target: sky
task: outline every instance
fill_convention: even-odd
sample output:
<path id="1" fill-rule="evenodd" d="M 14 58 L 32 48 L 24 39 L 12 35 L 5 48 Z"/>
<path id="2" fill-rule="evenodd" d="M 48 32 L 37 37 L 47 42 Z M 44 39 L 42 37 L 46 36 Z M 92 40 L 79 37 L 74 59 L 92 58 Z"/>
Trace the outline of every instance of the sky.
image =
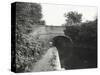
<path id="1" fill-rule="evenodd" d="M 94 18 L 97 16 L 97 8 L 96 7 L 86 6 L 78 6 L 74 5 L 73 7 L 73 5 L 69 5 L 55 4 L 41 4 L 42 8 L 43 20 L 44 20 L 46 21 L 46 25 L 53 25 L 60 26 L 66 22 L 65 20 L 66 18 L 64 16 L 65 12 L 67 15 L 68 12 L 73 11 L 77 11 L 77 12 L 82 14 L 82 22 L 84 22 L 88 20 L 90 21 L 95 19 Z"/>

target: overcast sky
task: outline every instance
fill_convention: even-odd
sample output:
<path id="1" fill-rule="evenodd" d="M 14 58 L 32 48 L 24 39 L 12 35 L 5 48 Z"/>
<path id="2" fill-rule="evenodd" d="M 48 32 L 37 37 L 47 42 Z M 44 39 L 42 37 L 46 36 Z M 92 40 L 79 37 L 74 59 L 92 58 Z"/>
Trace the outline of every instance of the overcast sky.
<path id="1" fill-rule="evenodd" d="M 70 11 L 77 11 L 77 12 L 82 14 L 83 16 L 82 15 L 82 20 L 83 22 L 87 20 L 92 20 L 96 17 L 94 16 L 97 16 L 97 8 L 96 7 L 92 7 L 88 6 L 90 7 L 86 6 L 79 6 L 65 5 L 51 4 L 41 4 L 42 8 L 43 19 L 45 20 L 47 25 L 61 25 L 65 23 L 65 20 L 64 13 L 68 13 Z"/>

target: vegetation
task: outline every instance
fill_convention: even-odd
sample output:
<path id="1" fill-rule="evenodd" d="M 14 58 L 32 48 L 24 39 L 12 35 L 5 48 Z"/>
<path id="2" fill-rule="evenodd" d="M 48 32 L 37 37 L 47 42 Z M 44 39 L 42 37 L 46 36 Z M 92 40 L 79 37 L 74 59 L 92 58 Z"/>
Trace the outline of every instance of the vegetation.
<path id="1" fill-rule="evenodd" d="M 47 42 L 35 37 L 30 34 L 32 31 L 32 25 L 45 25 L 45 21 L 43 20 L 42 19 L 42 15 L 41 11 L 42 9 L 40 4 L 34 3 L 35 4 L 27 3 L 17 3 L 16 10 L 16 71 L 19 72 L 24 72 L 31 71 L 33 66 L 34 66 L 34 63 L 38 61 L 40 58 L 45 52 L 48 48 L 49 47 L 47 43 Z M 77 56 L 81 58 L 72 61 L 64 65 L 70 66 L 71 68 L 75 67 L 73 65 L 73 63 L 77 65 L 76 61 L 78 60 L 78 65 L 80 65 L 80 63 L 84 64 L 82 59 L 82 62 L 80 59 L 84 58 L 88 63 L 89 64 L 91 65 L 91 61 L 94 66 L 95 66 L 96 62 L 92 62 L 96 60 L 96 49 L 97 37 L 97 20 L 86 23 L 81 23 L 81 19 L 82 15 L 80 13 L 74 12 L 70 12 L 67 14 L 65 14 L 66 20 L 66 25 L 65 23 L 66 29 L 64 30 L 65 34 L 65 35 L 70 36 L 74 42 L 74 50 L 78 50 L 74 52 L 76 53 L 75 54 L 74 57 Z M 86 56 L 86 58 L 83 57 L 82 54 Z M 93 52 L 92 53 L 90 56 L 89 52 Z M 79 23 L 80 23 L 80 25 L 76 25 Z M 72 24 L 77 24 L 73 26 Z M 90 44 L 90 49 L 89 47 Z M 95 55 L 95 56 L 91 56 L 94 55 Z M 86 53 L 87 51 L 87 55 Z M 92 59 L 90 58 L 92 57 Z M 89 58 L 89 61 L 88 60 Z"/>
<path id="2" fill-rule="evenodd" d="M 75 11 L 70 11 L 70 13 L 69 11 L 67 15 L 65 12 L 64 16 L 66 17 L 66 22 L 68 22 L 64 25 L 69 25 L 67 26 L 75 24 L 80 23 L 82 18 L 82 14 L 79 13 Z"/>
<path id="3" fill-rule="evenodd" d="M 47 49 L 46 47 L 47 47 L 45 43 L 43 42 L 45 41 L 42 41 L 39 39 L 32 37 L 34 36 L 23 34 L 19 35 L 17 35 L 16 50 L 16 71 L 18 72 L 22 72 L 31 71 L 31 69 L 33 66 L 35 62 L 37 62 Z"/>
<path id="4" fill-rule="evenodd" d="M 16 22 L 19 27 L 20 25 L 19 29 L 20 27 L 20 30 L 26 33 L 30 32 L 29 33 L 32 31 L 32 29 L 31 29 L 33 25 L 45 25 L 45 21 L 43 20 L 42 19 L 42 9 L 40 4 L 36 3 L 27 3 L 23 2 L 19 2 L 17 3 L 16 4 Z"/>
<path id="5" fill-rule="evenodd" d="M 33 4 L 29 3 L 25 3 L 21 2 L 23 3 L 17 3 L 16 6 L 16 72 L 26 72 L 31 71 L 33 66 L 35 62 L 37 62 L 44 53 L 46 49 L 47 51 L 48 46 L 45 45 L 47 45 L 44 41 L 37 38 L 30 34 L 32 31 L 32 25 L 40 25 L 40 24 L 44 25 L 45 23 L 45 21 L 41 20 L 42 17 L 41 8 L 40 4 L 35 3 Z"/>
<path id="6" fill-rule="evenodd" d="M 67 26 L 69 25 L 64 26 L 67 28 L 64 30 L 65 34 L 66 35 L 72 38 L 74 45 L 73 57 L 65 64 L 67 67 L 66 69 L 82 68 L 90 68 L 97 67 L 97 19 L 93 20 L 95 21 L 90 21 L 82 23 L 77 24 L 77 23 L 73 25 Z M 70 16 L 72 16 L 71 14 Z M 80 23 L 80 20 L 79 21 Z"/>
<path id="7" fill-rule="evenodd" d="M 79 25 L 66 26 L 66 30 L 64 30 L 65 34 L 66 35 L 70 36 L 74 42 L 77 41 L 77 42 L 86 43 L 84 42 L 89 43 L 93 43 L 93 45 L 96 41 L 97 37 L 97 20 L 93 21 L 91 21 L 87 23 L 82 23 Z"/>

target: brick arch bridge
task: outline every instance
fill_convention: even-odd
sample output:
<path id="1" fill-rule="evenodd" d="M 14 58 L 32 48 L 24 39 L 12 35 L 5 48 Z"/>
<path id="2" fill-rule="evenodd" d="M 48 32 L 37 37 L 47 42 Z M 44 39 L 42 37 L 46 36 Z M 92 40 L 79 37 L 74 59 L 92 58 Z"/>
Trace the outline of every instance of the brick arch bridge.
<path id="1" fill-rule="evenodd" d="M 43 39 L 51 41 L 54 37 L 61 36 L 63 36 L 70 39 L 70 37 L 65 35 L 64 32 L 65 27 L 63 26 L 50 26 L 38 25 L 34 25 L 33 28 L 33 32 L 31 34 L 34 36 L 40 38 L 38 39 Z"/>

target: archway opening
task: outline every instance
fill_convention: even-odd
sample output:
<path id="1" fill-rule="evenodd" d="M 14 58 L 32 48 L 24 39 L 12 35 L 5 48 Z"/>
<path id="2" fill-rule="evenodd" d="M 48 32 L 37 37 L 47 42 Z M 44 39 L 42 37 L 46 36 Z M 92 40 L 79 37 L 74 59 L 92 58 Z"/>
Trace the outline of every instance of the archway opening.
<path id="1" fill-rule="evenodd" d="M 71 58 L 73 50 L 73 44 L 71 40 L 72 39 L 67 38 L 69 37 L 61 36 L 56 36 L 55 38 L 54 36 L 52 43 L 53 41 L 53 47 L 54 45 L 57 49 L 59 54 L 61 65 L 61 67 L 66 68 L 67 66 L 66 67 L 67 62 L 67 60 L 68 62 L 70 58 Z"/>

